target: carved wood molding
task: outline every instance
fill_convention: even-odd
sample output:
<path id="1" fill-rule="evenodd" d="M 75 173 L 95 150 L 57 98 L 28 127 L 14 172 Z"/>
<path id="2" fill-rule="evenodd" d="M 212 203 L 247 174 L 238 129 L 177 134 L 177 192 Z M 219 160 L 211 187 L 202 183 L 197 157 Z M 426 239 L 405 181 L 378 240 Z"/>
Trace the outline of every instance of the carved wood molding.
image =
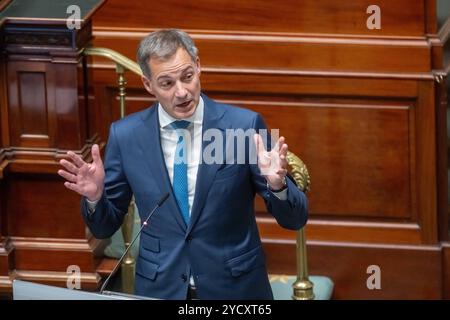
<path id="1" fill-rule="evenodd" d="M 12 172 L 33 173 L 55 173 L 60 166 L 59 161 L 62 159 L 67 157 L 66 154 L 69 150 L 40 148 L 30 148 L 10 147 L 8 148 L 0 149 L 0 179 L 2 176 L 3 172 L 7 170 Z M 99 144 L 100 149 L 104 148 L 105 143 L 100 141 L 99 135 L 95 133 L 94 137 L 88 140 L 82 149 L 73 151 L 87 161 L 90 161 L 91 156 L 90 151 L 93 144 Z"/>
<path id="2" fill-rule="evenodd" d="M 5 34 L 4 40 L 6 44 L 11 44 L 34 45 L 41 45 L 64 46 L 70 46 L 72 43 L 72 39 L 71 34 L 66 32 L 57 34 L 49 34 L 46 32 L 38 33 L 34 32 L 30 33 L 24 32 L 20 30 L 10 31 Z"/>
<path id="3" fill-rule="evenodd" d="M 388 79 L 421 80 L 435 80 L 435 72 L 411 73 L 361 72 L 330 71 L 314 70 L 297 70 L 275 69 L 229 68 L 231 67 L 207 67 L 202 66 L 202 74 L 245 75 L 256 75 L 279 76 L 298 76 L 324 78 L 354 78 L 377 79 Z M 95 58 L 93 63 L 87 65 L 88 67 L 97 70 L 110 70 L 115 72 L 115 64 L 113 63 L 103 61 L 99 58 Z"/>
<path id="4" fill-rule="evenodd" d="M 400 245 L 414 245 L 419 246 L 421 243 L 421 227 L 415 223 L 395 223 L 373 222 L 356 223 L 352 221 L 339 221 L 316 219 L 310 219 L 306 228 L 308 236 L 308 243 L 311 241 L 321 241 L 333 239 L 337 242 L 354 242 L 365 243 L 366 245 L 380 243 L 388 243 Z M 295 242 L 295 234 L 292 232 L 277 232 L 276 221 L 271 218 L 265 218 L 258 217 L 257 222 L 264 239 L 268 241 L 272 239 Z"/>
<path id="5" fill-rule="evenodd" d="M 25 52 L 30 53 L 30 46 L 33 47 L 33 53 L 49 53 L 52 55 L 56 55 L 60 54 L 67 55 L 67 49 L 74 51 L 79 55 L 79 51 L 87 45 L 92 40 L 92 25 L 90 21 L 80 29 L 69 30 L 65 25 L 58 28 L 51 26 L 39 26 L 39 28 L 33 28 L 29 25 L 13 24 L 7 24 L 4 28 L 4 47 L 10 52 Z"/>
<path id="6" fill-rule="evenodd" d="M 28 281 L 40 282 L 44 281 L 55 282 L 61 282 L 65 283 L 71 274 L 65 272 L 45 271 L 33 271 L 15 270 L 10 275 L 11 279 L 18 279 Z M 100 282 L 101 278 L 98 273 L 87 273 L 81 272 L 80 277 L 81 283 L 87 284 L 96 285 Z"/>
<path id="7" fill-rule="evenodd" d="M 436 34 L 427 34 L 421 37 L 376 37 L 341 35 L 317 35 L 258 33 L 227 33 L 226 31 L 186 30 L 196 42 L 202 58 L 202 72 L 235 72 L 289 75 L 334 76 L 396 78 L 404 78 L 421 80 L 433 78 L 432 69 L 428 62 L 435 53 L 434 47 L 442 45 Z M 94 45 L 113 49 L 134 60 L 136 47 L 141 39 L 153 29 L 144 30 L 136 29 L 94 27 Z M 94 63 L 112 66 L 103 59 L 94 58 Z M 340 56 L 339 63 L 336 62 L 336 56 Z M 334 52 L 333 56 L 329 56 L 329 52 Z M 235 56 L 239 56 L 239 59 L 231 59 Z M 294 59 L 295 55 L 303 59 Z"/>
<path id="8" fill-rule="evenodd" d="M 398 36 L 379 36 L 361 35 L 317 34 L 290 33 L 270 32 L 253 32 L 249 31 L 243 32 L 234 32 L 226 30 L 207 30 L 209 29 L 196 30 L 182 29 L 186 32 L 195 40 L 218 40 L 261 42 L 306 43 L 323 43 L 342 44 L 389 45 L 425 46 L 429 37 L 436 37 L 432 34 L 421 36 L 410 36 L 406 37 Z M 147 28 L 101 27 L 97 26 L 93 28 L 94 37 L 123 38 L 139 40 L 157 29 Z"/>
<path id="9" fill-rule="evenodd" d="M 29 249 L 54 250 L 87 250 L 91 249 L 91 244 L 87 240 L 83 239 L 65 239 L 43 238 L 35 238 L 15 237 L 11 237 L 11 241 L 14 248 L 21 249 Z"/>
<path id="10" fill-rule="evenodd" d="M 51 249 L 66 250 L 84 250 L 95 249 L 100 246 L 104 244 L 102 240 L 94 238 L 90 233 L 87 239 L 66 239 L 44 238 L 16 237 L 11 237 L 8 241 L 8 245 L 5 244 L 6 251 L 13 248 L 26 249 L 40 249 L 47 250 Z"/>

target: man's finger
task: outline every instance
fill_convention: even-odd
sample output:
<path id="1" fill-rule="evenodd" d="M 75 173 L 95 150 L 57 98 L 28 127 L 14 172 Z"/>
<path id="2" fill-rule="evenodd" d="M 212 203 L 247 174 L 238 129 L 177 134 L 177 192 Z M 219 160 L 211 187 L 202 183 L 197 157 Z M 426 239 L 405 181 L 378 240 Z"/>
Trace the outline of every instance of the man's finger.
<path id="1" fill-rule="evenodd" d="M 279 154 L 285 156 L 287 155 L 288 147 L 288 145 L 284 143 L 284 145 L 283 143 L 280 149 Z"/>
<path id="2" fill-rule="evenodd" d="M 67 180 L 67 181 L 72 182 L 77 182 L 77 177 L 74 175 L 66 171 L 62 170 L 58 170 L 58 174 Z"/>
<path id="3" fill-rule="evenodd" d="M 67 188 L 80 194 L 81 195 L 82 195 L 81 190 L 79 186 L 73 183 L 67 182 L 66 183 L 65 181 L 64 186 Z"/>
<path id="4" fill-rule="evenodd" d="M 266 152 L 266 151 L 262 138 L 260 134 L 255 134 L 254 137 L 255 144 L 257 152 L 258 157 L 262 157 Z"/>
<path id="5" fill-rule="evenodd" d="M 272 151 L 280 152 L 281 147 L 279 146 L 283 146 L 285 139 L 282 135 L 278 140 L 275 145 L 272 149 Z"/>
<path id="6" fill-rule="evenodd" d="M 92 147 L 91 151 L 93 162 L 97 165 L 103 165 L 100 154 L 99 147 L 97 144 L 94 144 Z"/>
<path id="7" fill-rule="evenodd" d="M 79 156 L 73 152 L 72 151 L 68 151 L 67 154 L 72 160 L 76 166 L 80 168 L 81 167 L 87 163 L 83 161 L 80 156 Z"/>
<path id="8" fill-rule="evenodd" d="M 60 162 L 60 163 L 65 169 L 74 174 L 78 174 L 79 170 L 77 167 L 70 162 L 66 160 L 62 159 Z"/>
<path id="9" fill-rule="evenodd" d="M 275 145 L 272 146 L 271 152 L 275 152 L 273 151 L 278 152 L 279 150 L 279 142 L 281 138 L 279 138 L 275 144 Z"/>

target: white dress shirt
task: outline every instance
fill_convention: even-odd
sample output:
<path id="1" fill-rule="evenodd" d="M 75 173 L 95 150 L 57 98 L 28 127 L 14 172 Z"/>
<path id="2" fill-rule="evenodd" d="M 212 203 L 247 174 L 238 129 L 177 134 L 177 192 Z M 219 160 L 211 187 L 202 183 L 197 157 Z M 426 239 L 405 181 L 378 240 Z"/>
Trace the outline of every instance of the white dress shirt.
<path id="1" fill-rule="evenodd" d="M 202 144 L 202 129 L 204 109 L 204 103 L 202 97 L 200 97 L 198 105 L 193 115 L 190 118 L 182 119 L 191 123 L 187 129 L 192 139 L 186 139 L 187 163 L 188 192 L 189 212 L 189 217 L 191 214 L 194 198 L 198 167 L 200 160 Z M 176 130 L 171 127 L 171 123 L 178 120 L 167 113 L 159 103 L 158 106 L 158 113 L 160 128 L 160 140 L 166 166 L 171 184 L 173 184 L 174 161 L 178 137 Z"/>

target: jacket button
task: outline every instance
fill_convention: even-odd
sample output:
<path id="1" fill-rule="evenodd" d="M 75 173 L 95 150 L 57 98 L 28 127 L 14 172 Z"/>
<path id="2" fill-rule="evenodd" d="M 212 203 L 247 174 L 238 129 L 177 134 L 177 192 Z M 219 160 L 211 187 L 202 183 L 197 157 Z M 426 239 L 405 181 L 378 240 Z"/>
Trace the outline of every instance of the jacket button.
<path id="1" fill-rule="evenodd" d="M 191 242 L 193 238 L 192 237 L 190 234 L 186 239 L 187 242 Z"/>
<path id="2" fill-rule="evenodd" d="M 187 275 L 186 274 L 182 274 L 181 277 L 184 283 L 185 282 L 187 281 Z"/>

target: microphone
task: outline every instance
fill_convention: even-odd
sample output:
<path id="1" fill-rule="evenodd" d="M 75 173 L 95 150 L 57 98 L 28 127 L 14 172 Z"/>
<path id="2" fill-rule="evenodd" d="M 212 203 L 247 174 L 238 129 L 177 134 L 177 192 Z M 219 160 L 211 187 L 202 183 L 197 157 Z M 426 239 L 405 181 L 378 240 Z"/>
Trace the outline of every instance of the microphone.
<path id="1" fill-rule="evenodd" d="M 163 195 L 163 196 L 149 214 L 146 219 L 142 224 L 141 228 L 140 229 L 130 244 L 126 249 L 115 266 L 113 270 L 107 278 L 103 284 L 99 292 L 102 295 L 110 279 L 115 273 L 120 265 L 122 261 L 138 237 L 141 233 L 144 227 L 146 227 L 148 223 L 148 221 L 156 210 L 157 209 L 165 202 L 170 195 L 170 193 L 167 193 Z"/>

